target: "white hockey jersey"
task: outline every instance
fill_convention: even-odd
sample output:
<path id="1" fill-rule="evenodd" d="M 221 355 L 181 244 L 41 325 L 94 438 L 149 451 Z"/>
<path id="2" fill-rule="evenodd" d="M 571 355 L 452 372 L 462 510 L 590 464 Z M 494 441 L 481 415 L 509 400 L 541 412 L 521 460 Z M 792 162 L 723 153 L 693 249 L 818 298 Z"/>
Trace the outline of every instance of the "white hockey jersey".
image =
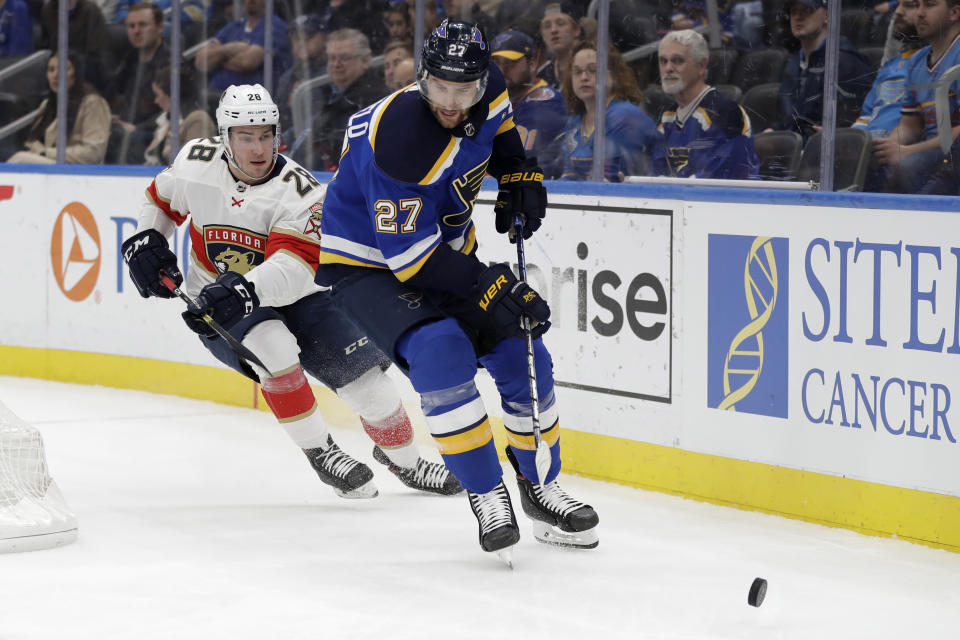
<path id="1" fill-rule="evenodd" d="M 157 175 L 146 190 L 146 199 L 139 215 L 138 232 L 152 227 L 170 238 L 176 227 L 189 219 L 191 249 L 185 289 L 193 298 L 205 286 L 227 271 L 239 272 L 254 285 L 262 306 L 284 306 L 323 288 L 314 283 L 320 245 L 320 227 L 325 189 L 308 171 L 289 158 L 280 155 L 269 180 L 253 186 L 235 179 L 229 170 L 220 137 L 190 140 L 179 152 L 173 164 Z"/>

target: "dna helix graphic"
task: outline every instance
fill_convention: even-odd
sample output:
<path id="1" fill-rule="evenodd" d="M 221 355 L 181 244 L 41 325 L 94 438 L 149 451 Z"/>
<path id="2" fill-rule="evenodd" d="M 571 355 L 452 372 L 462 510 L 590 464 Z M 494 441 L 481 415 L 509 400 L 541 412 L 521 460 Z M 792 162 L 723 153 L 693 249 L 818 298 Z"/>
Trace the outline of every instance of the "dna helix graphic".
<path id="1" fill-rule="evenodd" d="M 768 322 L 776 304 L 779 284 L 777 267 L 771 237 L 760 236 L 754 239 L 746 258 L 744 269 L 744 290 L 750 321 L 736 333 L 727 352 L 724 363 L 723 378 L 724 397 L 718 405 L 718 409 L 735 411 L 737 402 L 745 398 L 755 386 L 763 368 L 764 354 L 763 328 Z M 765 282 L 757 282 L 751 272 L 751 267 L 757 265 L 758 277 L 764 278 Z M 767 300 L 759 285 L 764 285 L 772 292 Z M 736 367 L 732 366 L 730 361 L 736 357 Z M 735 382 L 740 384 L 734 388 Z"/>

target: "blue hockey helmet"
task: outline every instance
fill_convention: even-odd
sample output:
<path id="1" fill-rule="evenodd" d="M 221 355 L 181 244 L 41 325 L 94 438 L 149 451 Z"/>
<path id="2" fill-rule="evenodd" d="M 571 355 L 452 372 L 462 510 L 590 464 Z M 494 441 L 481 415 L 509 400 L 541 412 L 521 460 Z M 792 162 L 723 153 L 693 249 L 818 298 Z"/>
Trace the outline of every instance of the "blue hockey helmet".
<path id="1" fill-rule="evenodd" d="M 445 19 L 433 31 L 424 43 L 417 71 L 417 81 L 421 94 L 429 101 L 433 102 L 427 83 L 428 76 L 455 83 L 474 83 L 475 90 L 471 96 L 471 102 L 461 108 L 467 108 L 477 103 L 483 95 L 486 88 L 491 50 L 481 30 L 473 23 Z"/>

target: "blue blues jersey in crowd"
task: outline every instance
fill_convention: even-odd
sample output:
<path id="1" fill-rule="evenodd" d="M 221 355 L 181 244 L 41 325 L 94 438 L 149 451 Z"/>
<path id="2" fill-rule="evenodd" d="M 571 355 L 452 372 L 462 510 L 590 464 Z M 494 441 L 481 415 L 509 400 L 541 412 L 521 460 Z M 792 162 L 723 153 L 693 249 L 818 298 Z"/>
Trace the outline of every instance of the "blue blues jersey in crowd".
<path id="1" fill-rule="evenodd" d="M 936 61 L 930 61 L 931 49 L 929 45 L 922 48 L 911 58 L 907 69 L 906 92 L 902 114 L 919 116 L 923 119 L 924 139 L 929 139 L 937 135 L 934 82 L 947 70 L 960 63 L 960 34 L 952 42 L 945 53 Z M 957 90 L 960 81 L 955 81 L 951 87 L 949 99 L 952 126 L 960 125 L 960 109 L 958 109 Z"/>
<path id="2" fill-rule="evenodd" d="M 399 280 L 417 287 L 461 293 L 474 282 L 482 266 L 474 254 L 476 242 L 472 211 L 486 171 L 495 177 L 518 168 L 525 158 L 502 74 L 491 64 L 486 92 L 465 121 L 452 129 L 441 127 L 414 85 L 394 93 L 353 115 L 347 126 L 339 167 L 327 189 L 322 219 L 322 237 L 317 282 L 333 283 L 352 268 L 390 269 Z"/>
<path id="3" fill-rule="evenodd" d="M 559 165 L 556 171 L 551 170 L 552 165 L 560 160 L 559 138 L 565 127 L 567 116 L 564 100 L 559 92 L 539 78 L 513 106 L 515 123 L 527 156 L 536 156 L 547 177 L 559 175 Z"/>
<path id="4" fill-rule="evenodd" d="M 625 100 L 612 100 L 606 110 L 604 178 L 611 181 L 620 181 L 619 174 L 630 175 L 648 175 L 650 156 L 660 138 L 656 125 L 639 107 Z M 563 180 L 589 180 L 593 161 L 593 135 L 585 137 L 582 132 L 582 115 L 571 115 L 568 119 L 563 141 Z"/>
<path id="5" fill-rule="evenodd" d="M 864 128 L 872 132 L 888 132 L 894 129 L 899 123 L 906 93 L 905 90 L 906 76 L 910 59 L 917 53 L 917 49 L 911 49 L 889 59 L 880 68 L 873 86 L 865 98 L 862 107 L 860 116 L 852 126 L 858 128 Z"/>
<path id="6" fill-rule="evenodd" d="M 749 117 L 735 101 L 713 87 L 708 87 L 680 113 L 675 102 L 672 108 L 663 112 L 658 129 L 664 138 L 654 151 L 652 161 L 653 175 L 726 179 L 748 179 L 756 177 L 759 164 L 754 148 Z"/>

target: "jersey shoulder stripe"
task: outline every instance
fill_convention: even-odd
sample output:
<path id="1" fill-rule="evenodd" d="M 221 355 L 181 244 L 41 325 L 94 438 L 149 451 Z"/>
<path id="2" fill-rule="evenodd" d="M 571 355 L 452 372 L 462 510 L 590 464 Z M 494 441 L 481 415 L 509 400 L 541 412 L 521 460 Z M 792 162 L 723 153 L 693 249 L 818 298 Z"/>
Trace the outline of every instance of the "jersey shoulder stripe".
<path id="1" fill-rule="evenodd" d="M 449 154 L 455 138 L 438 123 L 422 99 L 419 92 L 415 87 L 411 90 L 405 90 L 391 96 L 377 112 L 377 119 L 370 140 L 376 166 L 390 178 L 404 183 L 417 184 L 426 179 Z"/>

